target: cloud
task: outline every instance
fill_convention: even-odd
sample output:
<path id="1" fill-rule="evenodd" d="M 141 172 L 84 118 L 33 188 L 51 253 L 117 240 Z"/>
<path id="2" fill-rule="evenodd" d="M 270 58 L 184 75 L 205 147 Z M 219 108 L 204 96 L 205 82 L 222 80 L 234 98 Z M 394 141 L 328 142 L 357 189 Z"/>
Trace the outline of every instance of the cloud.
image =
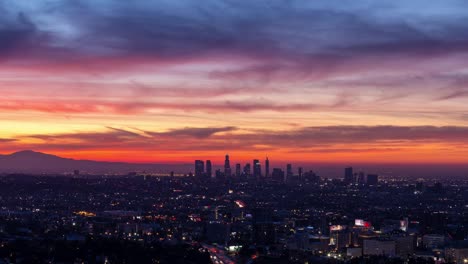
<path id="1" fill-rule="evenodd" d="M 283 142 L 283 144 L 289 142 L 306 146 L 310 146 L 328 144 L 348 144 L 374 143 L 378 142 L 387 143 L 398 143 L 402 142 L 409 144 L 420 142 L 465 142 L 468 135 L 468 127 L 458 127 L 412 126 L 326 126 L 324 127 L 307 127 L 296 130 L 275 132 L 267 131 L 255 134 L 255 138 L 265 144 L 273 145 L 277 142 Z"/>
<path id="2" fill-rule="evenodd" d="M 468 95 L 468 90 L 456 90 L 438 98 L 438 100 L 447 100 L 454 99 L 462 97 L 467 97 Z"/>
<path id="3" fill-rule="evenodd" d="M 18 141 L 16 139 L 4 138 L 0 138 L 0 142 L 5 143 L 13 142 Z"/>
<path id="4" fill-rule="evenodd" d="M 226 127 L 210 127 L 200 128 L 188 127 L 180 129 L 173 129 L 166 132 L 153 132 L 145 131 L 145 133 L 151 135 L 155 137 L 193 137 L 202 139 L 211 137 L 213 135 L 222 132 L 229 132 L 237 130 L 237 128 L 232 126 Z"/>
<path id="5" fill-rule="evenodd" d="M 205 1 L 201 4 L 190 0 L 174 3 L 165 0 L 157 4 L 141 1 L 129 2 L 101 1 L 59 2 L 44 2 L 27 5 L 4 2 L 0 5 L 5 12 L 0 21 L 0 53 L 5 62 L 0 64 L 0 69 L 15 77 L 17 83 L 0 83 L 0 89 L 9 91 L 17 90 L 17 96 L 3 97 L 0 109 L 7 111 L 31 111 L 51 113 L 97 113 L 128 114 L 145 113 L 161 109 L 210 113 L 272 111 L 280 112 L 287 111 L 305 112 L 342 109 L 344 101 L 351 111 L 362 95 L 370 94 L 379 103 L 401 101 L 412 95 L 421 95 L 446 100 L 465 95 L 465 91 L 456 85 L 457 76 L 441 76 L 442 73 L 460 70 L 468 54 L 465 15 L 462 11 L 466 4 L 454 1 L 445 2 L 443 6 L 451 15 L 438 11 L 438 3 L 422 9 L 414 8 L 413 4 L 398 1 L 384 6 L 363 1 L 354 1 L 346 8 L 339 2 L 324 3 L 303 1 L 257 1 L 253 2 L 223 1 Z M 313 100 L 316 94 L 325 94 L 334 101 Z M 312 100 L 296 100 L 293 96 L 301 93 Z M 439 92 L 445 85 L 450 85 L 448 92 Z M 87 83 L 81 74 L 93 79 Z"/>
<path id="6" fill-rule="evenodd" d="M 468 29 L 461 15 L 448 16 L 431 14 L 434 19 L 428 19 L 424 9 L 410 11 L 415 14 L 409 19 L 405 13 L 398 10 L 411 5 L 401 2 L 395 3 L 391 13 L 380 7 L 359 2 L 351 5 L 348 10 L 341 8 L 342 2 L 326 5 L 309 3 L 305 1 L 279 2 L 262 1 L 248 2 L 218 1 L 205 1 L 201 4 L 194 1 L 185 1 L 178 3 L 163 1 L 156 4 L 145 2 L 82 1 L 78 4 L 66 2 L 33 5 L 34 9 L 19 4 L 10 8 L 5 17 L 10 17 L 7 29 L 0 30 L 3 53 L 17 54 L 18 58 L 48 62 L 58 61 L 82 63 L 89 58 L 122 58 L 126 60 L 133 58 L 137 64 L 142 62 L 137 58 L 149 58 L 155 63 L 163 61 L 184 61 L 203 58 L 230 55 L 255 58 L 266 63 L 255 70 L 259 73 L 268 75 L 288 66 L 312 74 L 320 74 L 344 66 L 350 70 L 364 59 L 379 60 L 378 56 L 385 56 L 386 61 L 395 56 L 401 58 L 419 56 L 466 53 L 468 40 L 463 33 Z M 466 6 L 462 3 L 446 2 L 454 13 Z M 20 54 L 25 50 L 38 50 L 26 57 Z M 50 17 L 46 20 L 35 19 L 45 14 Z M 374 16 L 373 11 L 382 13 L 380 18 Z M 269 67 L 269 62 L 278 62 Z M 104 67 L 113 67 L 111 62 Z"/>
<path id="7" fill-rule="evenodd" d="M 43 144 L 48 144 L 52 145 L 56 143 L 60 143 L 61 144 L 69 142 L 71 146 L 72 145 L 78 145 L 83 144 L 84 147 L 96 146 L 109 144 L 112 145 L 114 144 L 119 145 L 125 144 L 125 142 L 131 142 L 136 140 L 140 140 L 144 141 L 146 138 L 145 136 L 128 130 L 117 128 L 110 127 L 106 127 L 108 131 L 102 132 L 74 132 L 58 134 L 35 134 L 24 136 L 26 138 L 31 138 L 43 140 Z"/>
<path id="8" fill-rule="evenodd" d="M 207 0 L 202 2 L 193 0 L 148 2 L 144 1 L 45 1 L 0 1 L 0 111 L 7 119 L 6 124 L 30 122 L 14 133 L 28 134 L 26 129 L 45 121 L 58 120 L 62 115 L 71 116 L 61 128 L 83 126 L 84 130 L 97 123 L 108 124 L 114 120 L 132 119 L 132 126 L 142 126 L 162 122 L 161 128 L 179 124 L 178 128 L 161 131 L 144 131 L 111 126 L 104 131 L 35 135 L 8 143 L 30 149 L 37 147 L 55 149 L 116 149 L 194 151 L 236 149 L 247 151 L 298 149 L 320 152 L 354 150 L 398 149 L 429 144 L 466 144 L 466 108 L 459 99 L 466 97 L 466 62 L 468 51 L 467 3 L 460 1 L 388 1 L 384 3 L 368 1 L 348 1 L 345 6 L 342 1 L 257 1 Z M 413 126 L 339 126 L 339 124 L 366 124 L 457 124 L 461 127 Z M 252 130 L 243 127 L 260 127 L 264 125 L 285 130 Z M 338 126 L 320 127 L 316 124 L 338 124 Z M 199 120 L 209 120 L 206 128 Z"/>
<path id="9" fill-rule="evenodd" d="M 327 126 L 323 127 L 307 127 L 281 131 L 269 130 L 249 130 L 232 127 L 210 127 L 204 128 L 190 127 L 173 129 L 162 132 L 149 131 L 134 129 L 130 130 L 110 127 L 105 131 L 99 132 L 84 132 L 23 136 L 22 139 L 29 138 L 41 139 L 42 143 L 27 144 L 20 142 L 15 143 L 19 149 L 31 148 L 36 149 L 99 149 L 103 150 L 122 149 L 149 151 L 147 150 L 158 151 L 168 150 L 177 151 L 219 151 L 229 149 L 240 151 L 273 150 L 281 150 L 294 151 L 301 150 L 313 152 L 350 152 L 354 149 L 358 151 L 370 150 L 383 152 L 388 150 L 394 152 L 400 149 L 416 148 L 429 144 L 440 144 L 451 149 L 455 149 L 459 146 L 468 144 L 468 127 L 448 126 L 444 127 L 428 126 Z"/>
<path id="10" fill-rule="evenodd" d="M 176 102 L 148 101 L 144 100 L 138 101 L 124 101 L 118 100 L 116 101 L 102 100 L 11 100 L 6 99 L 0 106 L 0 109 L 7 111 L 30 111 L 52 113 L 96 113 L 119 114 L 127 115 L 132 114 L 149 112 L 153 110 L 173 110 L 185 112 L 198 112 L 209 113 L 232 112 L 240 112 L 269 111 L 281 112 L 292 111 L 308 111 L 324 109 L 334 109 L 342 106 L 335 103 L 329 104 L 299 103 L 281 104 L 264 100 L 260 103 L 254 100 L 244 101 L 235 101 L 227 100 L 216 102 L 212 102 L 200 101 L 199 103 L 191 102 Z"/>
<path id="11" fill-rule="evenodd" d="M 10 23 L 4 19 L 0 18 L 0 25 L 3 25 L 0 29 L 0 54 L 4 55 L 8 55 L 9 52 L 20 48 L 26 45 L 28 46 L 32 44 L 37 32 L 35 27 L 23 13 L 18 13 L 14 22 L 9 25 Z"/>

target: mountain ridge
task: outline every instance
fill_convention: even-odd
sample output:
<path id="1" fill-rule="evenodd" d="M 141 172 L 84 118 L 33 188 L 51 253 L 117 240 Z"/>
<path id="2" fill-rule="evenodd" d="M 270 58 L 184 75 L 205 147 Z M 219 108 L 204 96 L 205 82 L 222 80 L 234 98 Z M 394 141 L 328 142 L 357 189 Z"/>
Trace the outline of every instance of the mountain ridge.
<path id="1" fill-rule="evenodd" d="M 150 173 L 168 173 L 176 168 L 181 168 L 180 172 L 185 172 L 190 171 L 191 167 L 187 164 L 176 165 L 172 164 L 143 163 L 141 164 L 137 163 L 117 162 L 106 161 L 84 160 L 70 158 L 66 158 L 51 154 L 30 150 L 22 150 L 8 154 L 0 154 L 0 173 L 71 173 L 76 170 L 87 173 L 115 173 L 124 174 L 137 171 L 144 171 Z"/>

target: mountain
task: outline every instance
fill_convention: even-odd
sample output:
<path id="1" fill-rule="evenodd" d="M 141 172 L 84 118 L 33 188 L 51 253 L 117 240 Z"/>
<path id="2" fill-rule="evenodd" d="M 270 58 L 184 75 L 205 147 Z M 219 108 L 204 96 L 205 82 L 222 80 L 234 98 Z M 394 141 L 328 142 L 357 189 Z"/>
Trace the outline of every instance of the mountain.
<path id="1" fill-rule="evenodd" d="M 79 160 L 71 159 L 29 150 L 25 150 L 6 155 L 0 155 L 0 173 L 32 173 L 36 174 L 45 173 L 71 173 L 75 170 L 79 170 L 80 172 L 95 173 L 113 173 L 124 174 L 135 171 L 153 173 L 168 173 L 169 171 L 182 172 L 193 170 L 191 165 L 152 164 L 142 164 L 118 162 L 104 162 L 88 160 Z"/>

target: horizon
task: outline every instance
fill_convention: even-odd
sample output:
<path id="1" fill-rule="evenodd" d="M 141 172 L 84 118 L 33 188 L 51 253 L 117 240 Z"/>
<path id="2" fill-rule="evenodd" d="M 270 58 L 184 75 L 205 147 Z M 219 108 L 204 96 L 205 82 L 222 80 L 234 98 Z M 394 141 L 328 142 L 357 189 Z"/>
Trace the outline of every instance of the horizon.
<path id="1" fill-rule="evenodd" d="M 142 173 L 147 173 L 161 175 L 168 175 L 172 173 L 176 173 L 180 175 L 188 175 L 195 172 L 194 161 L 182 163 L 131 163 L 118 161 L 81 159 L 73 159 L 73 157 L 58 156 L 51 153 L 45 153 L 32 150 L 24 150 L 6 154 L 0 154 L 0 174 L 5 173 L 24 173 L 28 174 L 43 173 L 73 173 L 74 169 L 83 173 L 93 175 L 99 175 L 105 172 L 114 173 L 117 175 L 124 175 L 131 172 Z M 297 173 L 299 167 L 305 172 L 312 171 L 320 176 L 328 178 L 342 178 L 344 169 L 351 166 L 355 171 L 370 174 L 375 174 L 380 175 L 381 179 L 404 178 L 413 178 L 435 179 L 440 180 L 449 177 L 454 180 L 466 178 L 468 175 L 468 164 L 464 163 L 448 164 L 427 163 L 423 164 L 405 163 L 341 163 L 335 162 L 323 163 L 288 161 L 277 161 L 269 157 L 270 166 L 270 170 L 275 168 L 286 170 L 288 164 L 292 165 L 293 171 Z M 67 160 L 71 160 L 74 162 L 97 162 L 100 164 L 86 164 L 55 162 L 48 162 L 36 155 L 49 155 Z M 225 154 L 211 160 L 213 170 L 219 169 L 223 172 Z M 254 158 L 247 160 L 239 160 L 230 155 L 231 167 L 233 170 L 236 164 L 240 163 L 242 169 L 245 164 L 252 164 Z M 265 170 L 265 160 L 260 158 L 260 166 L 262 171 Z M 16 159 L 8 159 L 6 164 L 2 159 L 4 157 L 13 157 L 14 155 Z M 123 166 L 114 167 L 114 164 L 122 164 Z M 31 153 L 38 154 L 32 156 L 27 154 Z M 210 160 L 200 157 L 204 161 Z"/>
<path id="2" fill-rule="evenodd" d="M 380 164 L 466 164 L 468 159 L 468 91 L 466 87 L 468 77 L 466 23 L 466 3 L 458 1 L 427 3 L 423 1 L 378 3 L 355 1 L 351 3 L 294 1 L 284 2 L 257 1 L 253 2 L 206 1 L 202 4 L 190 0 L 174 3 L 170 1 L 123 3 L 84 1 L 77 4 L 58 1 L 0 2 L 0 56 L 0 91 L 3 95 L 0 106 L 0 154 L 23 149 L 31 149 L 69 158 L 132 163 L 188 163 L 200 158 L 216 160 L 225 152 L 243 162 L 268 155 L 275 161 L 299 163 Z"/>
<path id="3" fill-rule="evenodd" d="M 464 162 L 443 163 L 431 162 L 423 162 L 419 163 L 407 162 L 409 163 L 402 162 L 398 163 L 394 162 L 366 162 L 364 161 L 352 162 L 324 161 L 322 162 L 304 161 L 300 161 L 299 164 L 304 165 L 334 165 L 353 166 L 353 164 L 360 165 L 377 165 L 400 166 L 432 166 L 444 165 L 449 166 L 453 165 L 468 166 L 468 163 Z M 55 156 L 61 158 L 70 159 L 80 161 L 92 161 L 112 163 L 120 163 L 143 164 L 188 165 L 193 165 L 194 160 L 177 161 L 165 163 L 155 162 L 147 161 L 149 162 L 134 162 L 116 159 L 117 160 L 83 159 L 76 158 L 73 156 L 64 156 L 56 154 L 52 152 L 45 152 L 27 149 L 10 152 L 0 153 L 1 156 L 7 156 L 19 153 L 31 152 L 36 153 Z M 197 159 L 205 161 L 209 160 L 216 164 L 217 162 L 221 168 L 224 161 L 224 156 L 229 155 L 232 159 L 232 156 L 228 153 L 221 154 L 213 158 L 200 157 Z M 243 159 L 241 160 L 235 159 L 233 164 L 239 163 L 243 165 L 250 162 L 254 159 L 259 159 L 262 164 L 264 162 L 266 157 L 262 159 L 254 156 L 249 159 Z M 272 160 L 269 155 L 269 161 L 273 163 L 271 164 L 280 163 L 285 166 L 293 161 L 289 160 Z"/>

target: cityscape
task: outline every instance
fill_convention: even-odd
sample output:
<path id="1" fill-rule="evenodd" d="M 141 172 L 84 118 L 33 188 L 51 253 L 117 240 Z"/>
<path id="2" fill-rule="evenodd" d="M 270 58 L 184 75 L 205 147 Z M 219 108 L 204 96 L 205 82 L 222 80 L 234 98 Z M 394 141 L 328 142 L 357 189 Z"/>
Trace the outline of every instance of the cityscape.
<path id="1" fill-rule="evenodd" d="M 173 172 L 160 176 L 150 173 L 131 172 L 121 175 L 104 175 L 82 174 L 78 167 L 63 174 L 4 174 L 0 176 L 0 185 L 2 205 L 0 212 L 0 259 L 5 263 L 466 263 L 468 258 L 468 178 L 431 180 L 382 176 L 345 167 L 341 178 L 328 178 L 288 163 L 285 168 L 271 168 L 268 156 L 262 161 L 257 159 L 245 164 L 231 164 L 230 155 L 225 155 L 221 170 L 209 160 L 194 160 L 193 170 L 176 177 Z"/>
<path id="2" fill-rule="evenodd" d="M 0 0 L 0 264 L 369 264 L 468 264 L 468 0 L 429 1 L 425 0 L 114 0 Z"/>

